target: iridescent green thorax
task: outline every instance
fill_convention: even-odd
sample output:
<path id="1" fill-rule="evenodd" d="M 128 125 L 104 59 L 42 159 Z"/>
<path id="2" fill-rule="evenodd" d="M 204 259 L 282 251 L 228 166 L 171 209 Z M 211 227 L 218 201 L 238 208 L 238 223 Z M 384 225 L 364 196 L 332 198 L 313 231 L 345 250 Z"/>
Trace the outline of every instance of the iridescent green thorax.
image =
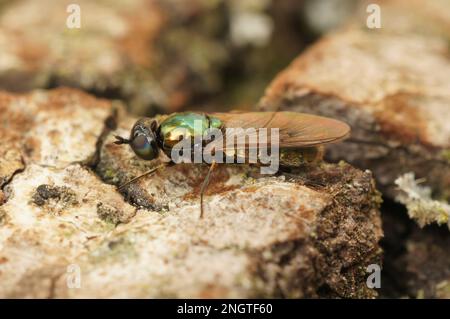
<path id="1" fill-rule="evenodd" d="M 222 122 L 218 119 L 201 113 L 187 112 L 176 113 L 166 118 L 160 125 L 158 132 L 162 149 L 167 153 L 171 151 L 172 147 L 182 139 L 190 137 L 193 139 L 197 136 L 202 136 L 207 129 L 212 128 L 222 129 Z"/>

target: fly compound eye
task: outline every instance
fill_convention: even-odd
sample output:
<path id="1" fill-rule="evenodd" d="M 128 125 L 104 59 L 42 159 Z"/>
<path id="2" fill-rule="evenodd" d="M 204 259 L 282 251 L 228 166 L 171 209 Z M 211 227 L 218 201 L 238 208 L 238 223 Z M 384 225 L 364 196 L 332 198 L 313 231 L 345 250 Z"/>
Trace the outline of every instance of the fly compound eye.
<path id="1" fill-rule="evenodd" d="M 154 140 L 152 139 L 148 136 L 144 134 L 140 133 L 141 134 L 136 134 L 130 144 L 131 147 L 137 156 L 145 160 L 151 160 L 157 157 L 157 149 Z"/>

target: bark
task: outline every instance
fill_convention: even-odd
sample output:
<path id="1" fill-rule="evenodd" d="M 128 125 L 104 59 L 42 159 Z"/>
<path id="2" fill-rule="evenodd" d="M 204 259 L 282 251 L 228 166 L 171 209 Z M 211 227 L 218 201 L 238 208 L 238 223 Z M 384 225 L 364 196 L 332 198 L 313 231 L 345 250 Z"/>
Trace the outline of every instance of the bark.
<path id="1" fill-rule="evenodd" d="M 292 64 L 277 76 L 268 88 L 258 107 L 264 110 L 284 110 L 314 113 L 341 119 L 352 126 L 352 136 L 343 143 L 327 147 L 327 157 L 333 161 L 343 159 L 362 169 L 371 169 L 386 202 L 382 207 L 383 228 L 385 236 L 382 242 L 384 262 L 381 297 L 408 297 L 449 298 L 449 235 L 450 161 L 449 157 L 450 143 L 450 72 L 449 47 L 450 31 L 449 1 L 396 0 L 392 1 L 376 1 L 381 9 L 381 29 L 370 29 L 366 27 L 366 3 L 361 6 L 359 12 L 346 27 L 325 36 L 297 58 Z"/>
<path id="2" fill-rule="evenodd" d="M 366 266 L 375 263 L 380 264 L 381 251 L 378 242 L 382 234 L 378 207 L 381 200 L 369 171 L 360 171 L 345 163 L 329 164 L 322 162 L 280 173 L 276 176 L 261 176 L 257 167 L 218 165 L 205 198 L 205 217 L 199 220 L 199 188 L 208 167 L 200 165 L 180 164 L 160 171 L 129 186 L 121 194 L 115 186 L 148 169 L 152 164 L 137 159 L 128 147 L 113 144 L 113 134 L 127 135 L 134 120 L 118 105 L 69 88 L 47 91 L 36 91 L 24 95 L 0 94 L 1 171 L 0 247 L 0 297 L 331 297 L 374 297 L 377 293 L 366 285 Z M 74 277 L 80 274 L 80 288 Z"/>
<path id="3" fill-rule="evenodd" d="M 441 298 L 446 299 L 450 298 L 450 258 L 447 250 L 450 245 L 450 232 L 445 228 L 434 225 L 428 226 L 423 229 L 407 217 L 405 209 L 396 205 L 384 204 L 382 209 L 384 237 L 382 243 L 384 250 L 382 283 L 381 296 L 391 298 L 407 297 L 412 298 Z"/>
<path id="4" fill-rule="evenodd" d="M 435 222 L 442 224 L 448 223 L 450 214 L 447 203 L 450 196 L 450 161 L 449 157 L 450 143 L 450 66 L 448 42 L 450 38 L 450 28 L 449 3 L 444 1 L 398 1 L 380 1 L 382 24 L 382 29 L 370 29 L 365 26 L 367 15 L 360 15 L 344 29 L 326 36 L 300 56 L 271 83 L 259 105 L 262 110 L 285 110 L 314 113 L 341 119 L 352 125 L 352 135 L 345 143 L 330 146 L 328 156 L 331 160 L 344 159 L 358 167 L 372 170 L 379 186 L 384 195 L 408 205 L 411 216 L 420 221 Z M 424 196 L 419 199 L 410 196 L 411 185 L 403 182 L 412 178 L 421 180 L 420 185 L 428 190 L 419 193 Z"/>
<path id="5" fill-rule="evenodd" d="M 450 237 L 446 231 L 437 230 L 434 232 L 428 231 L 422 232 L 417 230 L 406 243 L 407 253 L 403 256 L 406 267 L 407 275 L 407 290 L 419 298 L 433 298 L 450 299 L 450 257 L 448 253 L 448 247 L 450 247 Z"/>
<path id="6" fill-rule="evenodd" d="M 221 87 L 220 70 L 224 67 L 230 53 L 224 43 L 221 34 L 226 22 L 225 10 L 220 7 L 220 2 L 210 5 L 195 0 L 187 2 L 150 0 L 116 1 L 97 1 L 81 0 L 76 3 L 80 7 L 81 28 L 67 28 L 66 21 L 71 14 L 65 10 L 69 3 L 59 3 L 52 0 L 12 2 L 5 4 L 0 15 L 0 61 L 0 85 L 4 90 L 23 91 L 36 88 L 50 88 L 63 85 L 81 88 L 102 96 L 126 100 L 130 109 L 136 113 L 154 113 L 158 110 L 171 112 L 184 106 L 194 97 L 215 92 Z"/>
<path id="7" fill-rule="evenodd" d="M 214 98 L 214 108 L 218 107 L 217 94 L 224 110 L 231 104 L 253 104 L 260 96 L 267 83 L 280 68 L 290 61 L 303 46 L 298 34 L 292 26 L 296 24 L 298 1 L 284 1 L 282 5 L 277 1 L 256 2 L 249 5 L 244 2 L 220 0 L 215 1 L 191 0 L 187 1 L 169 0 L 131 0 L 125 4 L 121 1 L 97 1 L 81 0 L 76 3 L 81 9 L 81 27 L 71 29 L 66 26 L 66 21 L 71 15 L 66 9 L 69 3 L 59 3 L 53 0 L 4 1 L 0 14 L 0 87 L 7 90 L 23 92 L 31 89 L 64 86 L 79 88 L 103 97 L 125 100 L 129 110 L 135 114 L 171 113 L 197 102 Z M 259 23 L 255 26 L 251 23 L 255 18 Z M 246 20 L 250 15 L 250 25 Z"/>

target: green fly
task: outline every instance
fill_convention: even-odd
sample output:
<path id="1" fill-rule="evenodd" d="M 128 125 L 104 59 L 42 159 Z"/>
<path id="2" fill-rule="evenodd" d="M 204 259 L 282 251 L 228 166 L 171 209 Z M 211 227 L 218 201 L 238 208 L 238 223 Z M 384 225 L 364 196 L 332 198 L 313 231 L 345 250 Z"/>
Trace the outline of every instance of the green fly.
<path id="1" fill-rule="evenodd" d="M 134 124 L 128 139 L 116 135 L 116 144 L 129 144 L 134 153 L 143 160 L 154 160 L 164 155 L 169 159 L 145 173 L 132 179 L 118 188 L 122 189 L 142 177 L 153 173 L 163 166 L 176 164 L 171 159 L 172 151 L 180 141 L 188 140 L 194 143 L 199 136 L 203 137 L 208 130 L 216 129 L 223 133 L 225 142 L 230 128 L 241 128 L 246 134 L 255 135 L 263 129 L 277 129 L 278 135 L 278 144 L 280 151 L 280 158 L 289 157 L 291 163 L 296 154 L 317 154 L 324 144 L 333 143 L 344 139 L 349 135 L 350 127 L 345 123 L 334 119 L 308 114 L 289 112 L 243 112 L 213 113 L 186 112 L 170 114 L 159 123 L 155 119 L 145 118 L 140 119 Z M 230 154 L 222 140 L 219 144 L 218 140 L 202 141 L 201 148 L 213 145 L 214 151 L 223 151 L 224 157 L 248 156 L 249 150 L 257 146 L 247 142 L 241 146 L 241 150 L 236 149 Z M 216 162 L 212 161 L 209 169 L 200 189 L 200 217 L 203 217 L 203 196 Z M 263 145 L 259 142 L 257 147 L 267 147 L 270 143 L 265 141 Z M 252 136 L 246 136 L 248 142 Z M 250 134 L 248 129 L 253 129 Z M 193 147 L 190 153 L 194 153 Z"/>

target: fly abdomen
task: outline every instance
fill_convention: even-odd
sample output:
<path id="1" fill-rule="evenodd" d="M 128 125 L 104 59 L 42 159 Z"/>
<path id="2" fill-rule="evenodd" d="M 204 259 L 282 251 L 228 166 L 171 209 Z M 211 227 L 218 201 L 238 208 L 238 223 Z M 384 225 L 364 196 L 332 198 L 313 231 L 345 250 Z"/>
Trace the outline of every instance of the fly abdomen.
<path id="1" fill-rule="evenodd" d="M 324 147 L 322 146 L 315 147 L 283 149 L 280 150 L 280 166 L 289 167 L 297 167 L 301 166 L 305 164 L 310 164 L 318 162 L 323 159 L 324 151 Z"/>

